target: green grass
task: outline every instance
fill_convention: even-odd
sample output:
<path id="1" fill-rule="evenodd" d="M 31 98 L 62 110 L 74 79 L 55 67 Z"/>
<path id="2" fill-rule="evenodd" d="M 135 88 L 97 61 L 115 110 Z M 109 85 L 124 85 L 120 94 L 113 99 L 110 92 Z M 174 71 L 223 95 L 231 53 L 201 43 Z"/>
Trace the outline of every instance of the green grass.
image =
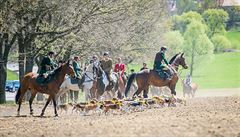
<path id="1" fill-rule="evenodd" d="M 17 80 L 18 78 L 18 77 L 17 73 L 13 72 L 14 71 L 7 70 L 7 80 Z"/>
<path id="2" fill-rule="evenodd" d="M 197 68 L 193 71 L 193 76 L 192 81 L 198 84 L 201 89 L 205 89 L 224 88 L 240 88 L 240 52 L 233 52 L 235 53 L 230 53 L 214 54 L 212 58 L 213 59 L 203 60 L 199 62 L 201 63 L 197 64 Z M 133 68 L 137 70 L 139 70 L 141 66 L 141 63 L 140 65 L 136 64 L 128 65 L 129 69 Z M 181 74 L 181 78 L 185 78 L 187 73 L 189 73 L 189 69 L 187 70 L 183 70 Z M 178 84 L 177 89 L 181 88 L 180 83 L 179 81 Z M 152 65 L 149 67 L 152 68 Z"/>
<path id="3" fill-rule="evenodd" d="M 240 49 L 240 31 L 229 31 L 229 33 L 228 31 L 226 35 L 227 37 L 230 41 L 232 43 L 232 47 L 236 49 Z"/>
<path id="4" fill-rule="evenodd" d="M 200 87 L 205 89 L 222 88 L 239 88 L 240 86 L 240 52 L 235 52 L 233 53 L 229 53 L 215 54 L 211 60 L 201 61 L 197 68 L 194 70 L 193 75 L 193 82 L 194 82 L 198 83 Z M 185 74 L 186 77 L 186 71 L 182 74 Z"/>

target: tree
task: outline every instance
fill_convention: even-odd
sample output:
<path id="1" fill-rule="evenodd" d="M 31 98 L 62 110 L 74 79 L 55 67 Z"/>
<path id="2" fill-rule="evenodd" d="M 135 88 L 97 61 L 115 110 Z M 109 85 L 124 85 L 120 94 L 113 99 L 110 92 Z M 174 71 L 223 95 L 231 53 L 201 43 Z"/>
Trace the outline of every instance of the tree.
<path id="1" fill-rule="evenodd" d="M 202 15 L 205 21 L 205 22 L 209 29 L 208 36 L 211 38 L 213 35 L 218 34 L 223 34 L 227 31 L 225 29 L 226 23 L 228 20 L 229 19 L 228 14 L 227 12 L 221 9 L 209 9 L 205 11 L 204 11 L 203 15 Z"/>
<path id="2" fill-rule="evenodd" d="M 71 54 L 83 55 L 86 60 L 88 56 L 96 53 L 99 54 L 105 50 L 110 51 L 114 55 L 120 55 L 130 62 L 137 57 L 151 57 L 145 56 L 153 51 L 161 44 L 157 39 L 166 29 L 163 27 L 159 27 L 163 21 L 163 17 L 167 18 L 166 16 L 166 1 L 152 0 L 153 1 L 145 0 L 122 1 L 110 0 L 98 0 L 94 1 L 88 0 L 67 0 L 54 0 L 50 1 L 46 0 L 9 0 L 0 2 L 1 8 L 1 17 L 0 24 L 8 25 L 10 26 L 9 37 L 11 40 L 15 35 L 16 43 L 12 46 L 12 51 L 15 55 L 18 50 L 19 72 L 20 81 L 24 74 L 31 71 L 34 63 L 39 64 L 40 59 L 48 50 L 53 49 L 59 53 L 59 58 L 68 58 Z M 0 90 L 4 91 L 4 86 L 2 86 Z M 2 17 L 2 16 L 9 17 L 6 19 Z M 70 37 L 74 34 L 74 38 Z"/>
<path id="3" fill-rule="evenodd" d="M 184 47 L 184 51 L 190 58 L 190 73 L 191 77 L 193 75 L 194 63 L 197 55 L 203 55 L 212 54 L 213 52 L 213 45 L 211 41 L 209 39 L 206 33 L 206 27 L 201 22 L 193 20 L 189 25 L 188 25 L 185 33 L 184 34 L 185 42 Z"/>
<path id="4" fill-rule="evenodd" d="M 180 15 L 185 12 L 197 10 L 197 4 L 198 6 L 197 1 L 193 0 L 176 0 L 177 13 Z"/>
<path id="5" fill-rule="evenodd" d="M 234 28 L 239 30 L 240 18 L 240 7 L 238 6 L 226 6 L 228 7 L 223 7 L 224 11 L 225 11 L 227 12 L 229 16 L 229 20 L 228 20 L 226 29 L 231 29 L 231 28 L 235 29 Z"/>
<path id="6" fill-rule="evenodd" d="M 223 51 L 224 49 L 231 48 L 231 43 L 225 36 L 219 35 L 215 35 L 211 38 L 213 45 L 214 43 L 214 53 L 224 52 Z"/>
<path id="7" fill-rule="evenodd" d="M 8 58 L 10 50 L 14 43 L 16 39 L 16 34 L 12 33 L 12 32 L 14 29 L 11 17 L 9 17 L 10 13 L 10 9 L 9 11 L 10 6 L 11 6 L 9 2 L 6 1 L 5 3 L 0 3 L 1 8 L 0 11 L 0 104 L 4 103 L 6 102 L 5 95 L 5 88 L 7 73 L 7 66 Z"/>
<path id="8" fill-rule="evenodd" d="M 173 16 L 172 20 L 173 22 L 173 29 L 175 30 L 179 30 L 183 35 L 185 31 L 186 31 L 187 25 L 191 23 L 194 20 L 198 21 L 203 23 L 204 20 L 203 20 L 202 16 L 198 13 L 194 11 L 190 11 L 190 12 L 183 13 L 182 15 L 177 15 Z"/>
<path id="9" fill-rule="evenodd" d="M 169 50 L 168 54 L 171 56 L 175 55 L 177 53 L 182 52 L 183 45 L 184 43 L 184 39 L 182 35 L 179 31 L 170 31 L 164 34 L 162 40 L 163 38 L 163 45 L 167 46 L 170 50 Z"/>

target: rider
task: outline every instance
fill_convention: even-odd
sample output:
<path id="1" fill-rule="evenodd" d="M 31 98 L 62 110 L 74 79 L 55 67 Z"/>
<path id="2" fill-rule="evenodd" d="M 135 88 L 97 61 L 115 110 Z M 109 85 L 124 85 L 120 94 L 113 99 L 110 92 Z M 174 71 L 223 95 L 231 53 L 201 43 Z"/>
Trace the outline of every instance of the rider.
<path id="1" fill-rule="evenodd" d="M 112 60 L 109 56 L 109 53 L 107 52 L 106 51 L 103 55 L 103 59 L 101 61 L 101 66 L 106 75 L 108 80 L 109 80 L 109 84 L 110 86 L 114 84 L 113 83 L 112 79 L 110 75 L 111 75 L 111 72 L 113 68 L 112 66 L 113 62 L 112 64 Z"/>
<path id="2" fill-rule="evenodd" d="M 81 75 L 83 74 L 81 74 L 83 70 L 81 69 L 79 64 L 78 63 L 79 59 L 80 61 L 80 57 L 78 56 L 74 56 L 73 64 L 74 72 L 75 72 L 75 76 L 78 80 L 78 85 L 80 89 L 82 86 L 83 81 L 84 83 L 84 76 Z"/>
<path id="3" fill-rule="evenodd" d="M 147 67 L 147 65 L 144 61 L 143 66 L 140 70 L 141 71 L 145 69 L 149 69 Z"/>
<path id="4" fill-rule="evenodd" d="M 65 62 L 63 60 L 59 60 L 58 63 L 58 67 L 59 67 Z"/>
<path id="5" fill-rule="evenodd" d="M 93 55 L 92 60 L 89 62 L 92 63 L 90 62 L 94 63 L 95 66 L 97 66 L 101 63 L 99 63 L 97 55 Z"/>
<path id="6" fill-rule="evenodd" d="M 163 71 L 165 70 L 169 70 L 169 67 L 171 67 L 165 57 L 165 53 L 167 50 L 168 49 L 164 46 L 162 47 L 161 47 L 159 52 L 156 54 L 154 62 L 154 70 L 158 71 L 161 77 L 165 80 L 170 78 L 170 76 L 169 72 L 167 73 Z M 164 62 L 166 64 L 163 64 L 163 60 Z"/>
<path id="7" fill-rule="evenodd" d="M 79 56 L 74 56 L 73 65 L 73 67 L 75 72 L 76 78 L 79 78 L 80 80 L 81 74 L 82 69 L 81 69 L 79 64 L 78 63 L 79 59 L 80 60 Z"/>
<path id="8" fill-rule="evenodd" d="M 53 51 L 50 51 L 47 56 L 42 59 L 40 66 L 39 77 L 45 78 L 46 73 L 49 71 L 53 70 L 54 68 L 55 70 L 55 66 L 57 66 L 55 62 L 54 63 L 53 58 L 55 54 Z M 45 79 L 44 80 L 40 80 L 43 81 L 40 83 L 43 83 L 47 80 Z"/>
<path id="9" fill-rule="evenodd" d="M 115 64 L 114 71 L 115 72 L 119 73 L 121 77 L 121 79 L 122 77 L 125 84 L 126 80 L 126 77 L 124 73 L 125 73 L 125 64 L 123 63 L 121 58 L 119 57 L 117 58 L 118 62 L 119 63 Z"/>
<path id="10" fill-rule="evenodd" d="M 191 75 L 189 73 L 186 78 L 185 84 L 189 86 L 190 88 L 191 86 L 192 80 L 191 79 Z"/>

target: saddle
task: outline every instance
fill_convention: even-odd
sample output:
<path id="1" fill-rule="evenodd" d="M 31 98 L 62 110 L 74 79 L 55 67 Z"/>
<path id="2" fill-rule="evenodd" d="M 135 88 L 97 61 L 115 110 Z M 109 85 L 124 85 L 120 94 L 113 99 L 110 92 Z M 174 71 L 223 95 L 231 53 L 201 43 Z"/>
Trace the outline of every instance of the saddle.
<path id="1" fill-rule="evenodd" d="M 169 79 L 169 81 L 172 77 L 174 73 L 174 72 L 171 68 L 165 67 L 164 68 L 157 70 L 155 70 L 161 79 L 165 80 Z"/>
<path id="2" fill-rule="evenodd" d="M 71 85 L 72 84 L 78 84 L 78 87 L 81 88 L 83 87 L 83 84 L 85 80 L 85 75 L 84 75 L 80 78 L 70 78 Z"/>
<path id="3" fill-rule="evenodd" d="M 38 75 L 36 79 L 36 82 L 41 85 L 42 85 L 46 84 L 50 82 L 54 79 L 54 75 L 55 74 L 51 73 L 47 75 Z"/>

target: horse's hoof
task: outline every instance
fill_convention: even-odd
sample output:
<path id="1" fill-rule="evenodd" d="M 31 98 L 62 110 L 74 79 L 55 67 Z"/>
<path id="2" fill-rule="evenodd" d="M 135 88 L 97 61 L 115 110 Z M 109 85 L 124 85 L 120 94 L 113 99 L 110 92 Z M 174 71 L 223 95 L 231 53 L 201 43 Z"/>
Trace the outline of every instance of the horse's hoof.
<path id="1" fill-rule="evenodd" d="M 58 114 L 55 114 L 55 117 L 58 117 Z"/>
<path id="2" fill-rule="evenodd" d="M 33 115 L 33 112 L 30 112 L 30 115 Z"/>

